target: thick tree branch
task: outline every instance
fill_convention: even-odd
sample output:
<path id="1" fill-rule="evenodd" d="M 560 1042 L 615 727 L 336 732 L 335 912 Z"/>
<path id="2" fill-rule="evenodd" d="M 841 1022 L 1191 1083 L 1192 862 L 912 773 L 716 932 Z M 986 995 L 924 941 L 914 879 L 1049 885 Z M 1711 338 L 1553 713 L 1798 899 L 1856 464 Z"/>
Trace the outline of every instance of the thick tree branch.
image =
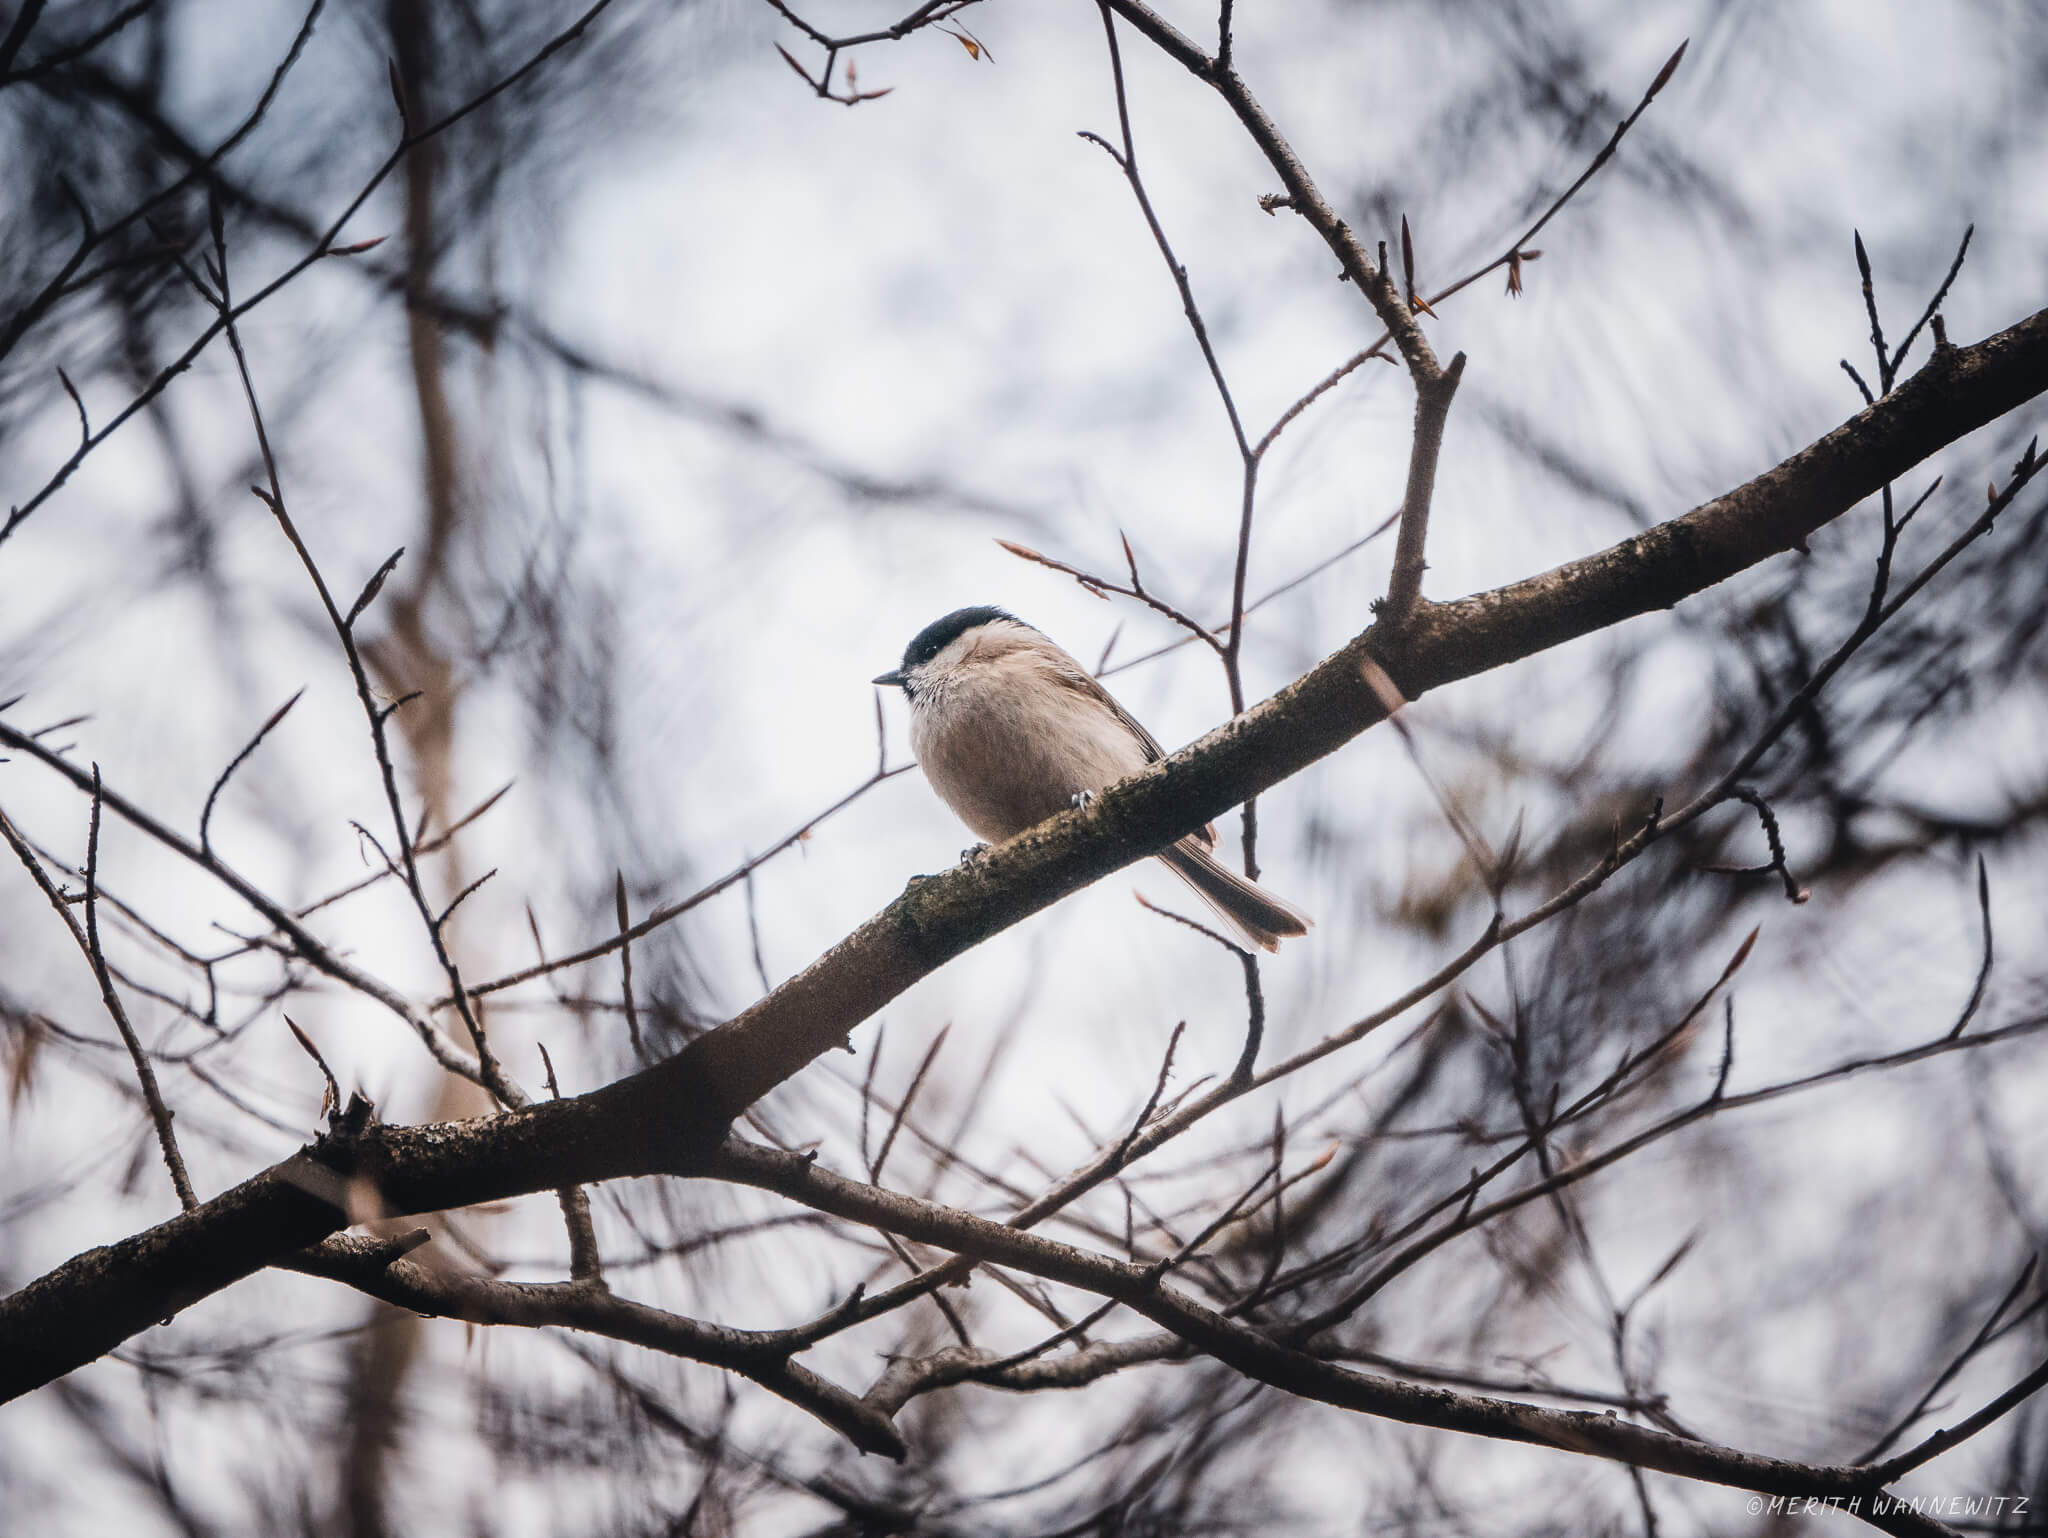
<path id="1" fill-rule="evenodd" d="M 389 1214 L 439 1210 L 572 1184 L 655 1172 L 700 1173 L 733 1118 L 943 962 L 1096 879 L 1150 853 L 1341 746 L 1385 716 L 1365 663 L 1375 661 L 1409 698 L 1679 601 L 1795 544 L 1934 452 L 2048 389 L 2048 310 L 1968 349 L 1944 348 L 1911 380 L 1793 457 L 1731 493 L 1609 549 L 1503 589 L 1421 609 L 1393 641 L 1371 629 L 1271 699 L 1079 808 L 1019 835 L 975 862 L 918 884 L 813 965 L 742 1014 L 660 1065 L 583 1096 L 470 1122 L 413 1128 L 372 1125 L 326 1141 L 158 1228 L 75 1258 L 0 1304 L 0 1398 L 18 1395 L 93 1359 L 154 1321 L 343 1227 L 351 1185 Z"/>

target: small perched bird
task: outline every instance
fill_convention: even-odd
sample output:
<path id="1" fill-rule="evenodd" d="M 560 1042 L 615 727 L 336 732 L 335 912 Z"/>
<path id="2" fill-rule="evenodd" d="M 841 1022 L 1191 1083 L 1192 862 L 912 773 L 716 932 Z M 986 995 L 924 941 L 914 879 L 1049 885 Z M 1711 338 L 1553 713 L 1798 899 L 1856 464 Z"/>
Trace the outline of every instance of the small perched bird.
<path id="1" fill-rule="evenodd" d="M 929 625 L 908 644 L 901 666 L 872 682 L 902 688 L 912 708 L 911 741 L 926 777 L 941 799 L 982 839 L 997 843 L 1085 799 L 1164 756 L 1156 740 L 1075 660 L 1040 632 L 999 608 L 981 606 L 958 609 Z M 1204 827 L 1156 856 L 1193 888 L 1246 944 L 1272 952 L 1283 937 L 1303 935 L 1311 922 L 1303 913 L 1213 860 L 1214 829 Z"/>

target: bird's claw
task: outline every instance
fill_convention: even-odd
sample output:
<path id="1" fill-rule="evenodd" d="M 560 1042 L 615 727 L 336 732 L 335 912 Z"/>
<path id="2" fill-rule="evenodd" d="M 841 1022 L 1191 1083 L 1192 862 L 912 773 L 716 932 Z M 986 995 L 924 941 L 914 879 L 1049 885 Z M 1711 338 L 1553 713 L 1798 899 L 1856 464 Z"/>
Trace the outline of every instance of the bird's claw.
<path id="1" fill-rule="evenodd" d="M 982 863 L 992 846 L 986 843 L 978 843 L 970 848 L 962 851 L 960 858 L 962 864 L 971 868 Z M 925 883 L 940 879 L 940 875 L 930 873 L 910 875 L 906 884 L 906 891 Z"/>
<path id="2" fill-rule="evenodd" d="M 1085 789 L 1075 792 L 1070 798 L 1070 807 L 1077 809 L 1085 809 L 1091 805 L 1096 798 L 1094 791 Z"/>

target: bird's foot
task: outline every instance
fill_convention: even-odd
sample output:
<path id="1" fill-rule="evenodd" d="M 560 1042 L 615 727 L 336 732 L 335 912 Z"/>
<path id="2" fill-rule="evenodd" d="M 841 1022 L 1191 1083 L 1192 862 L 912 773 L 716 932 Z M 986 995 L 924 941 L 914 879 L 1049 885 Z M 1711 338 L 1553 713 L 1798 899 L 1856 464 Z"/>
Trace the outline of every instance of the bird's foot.
<path id="1" fill-rule="evenodd" d="M 1077 809 L 1084 809 L 1091 805 L 1096 798 L 1095 791 L 1085 789 L 1075 792 L 1070 798 L 1070 807 Z"/>
<path id="2" fill-rule="evenodd" d="M 992 846 L 984 841 L 962 851 L 960 858 L 962 864 L 972 867 L 980 865 L 986 858 Z"/>

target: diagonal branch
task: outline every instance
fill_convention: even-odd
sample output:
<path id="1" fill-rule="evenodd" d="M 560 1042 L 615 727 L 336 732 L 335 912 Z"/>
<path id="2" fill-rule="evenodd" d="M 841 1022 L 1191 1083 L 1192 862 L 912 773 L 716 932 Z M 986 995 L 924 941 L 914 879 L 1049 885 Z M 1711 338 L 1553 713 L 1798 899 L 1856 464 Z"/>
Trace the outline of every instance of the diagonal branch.
<path id="1" fill-rule="evenodd" d="M 841 1432 L 861 1450 L 901 1459 L 906 1448 L 887 1416 L 789 1358 L 810 1343 L 800 1333 L 740 1330 L 708 1324 L 618 1296 L 586 1282 L 528 1284 L 504 1281 L 402 1258 L 390 1260 L 379 1247 L 387 1242 L 337 1235 L 283 1262 L 283 1268 L 342 1282 L 389 1304 L 421 1314 L 487 1325 L 569 1328 L 639 1345 L 677 1357 L 721 1366 L 763 1386 Z"/>
<path id="2" fill-rule="evenodd" d="M 1969 348 L 1948 347 L 1894 391 L 1774 469 L 1722 497 L 1611 548 L 1502 589 L 1424 608 L 1393 642 L 1370 629 L 1272 698 L 1097 797 L 1011 839 L 968 867 L 920 882 L 827 954 L 749 1009 L 664 1062 L 597 1091 L 480 1120 L 414 1129 L 371 1125 L 307 1151 L 167 1224 L 68 1262 L 0 1304 L 0 1397 L 19 1394 L 86 1362 L 180 1307 L 315 1242 L 344 1225 L 347 1180 L 369 1180 L 391 1213 L 438 1210 L 568 1185 L 656 1172 L 701 1173 L 732 1119 L 942 963 L 1107 873 L 1134 862 L 1338 748 L 1385 716 L 1364 664 L 1374 658 L 1408 699 L 1676 602 L 1797 543 L 1935 451 L 2048 389 L 2048 310 Z M 0 722 L 0 739 L 81 780 L 75 768 Z M 219 875 L 221 866 L 159 823 L 145 829 Z M 290 931 L 296 923 L 270 903 L 265 915 Z"/>

